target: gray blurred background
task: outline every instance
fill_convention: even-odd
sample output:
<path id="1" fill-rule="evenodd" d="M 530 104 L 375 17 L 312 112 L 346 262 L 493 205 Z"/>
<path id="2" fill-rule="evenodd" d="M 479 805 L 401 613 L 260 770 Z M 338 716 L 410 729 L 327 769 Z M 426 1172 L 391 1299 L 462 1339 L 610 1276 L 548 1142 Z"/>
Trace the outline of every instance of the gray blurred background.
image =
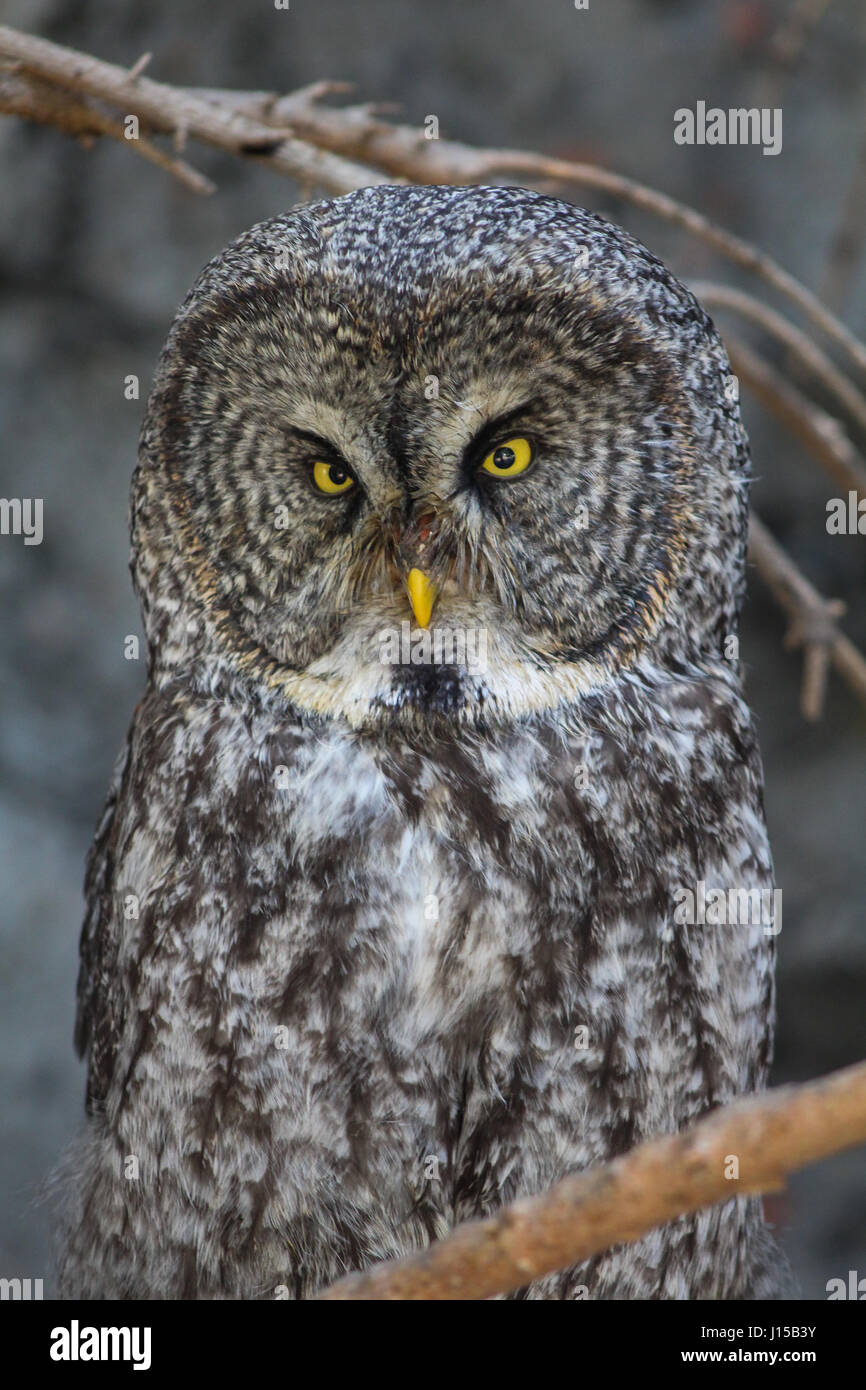
<path id="1" fill-rule="evenodd" d="M 141 631 L 127 569 L 126 505 L 143 403 L 124 401 L 123 376 L 138 374 L 144 397 L 173 312 L 201 265 L 242 229 L 291 205 L 298 191 L 274 172 L 193 145 L 185 153 L 220 186 L 215 197 L 195 198 L 162 172 L 107 141 L 87 151 L 58 133 L 0 116 L 0 422 L 0 496 L 44 498 L 45 534 L 41 547 L 0 536 L 2 732 L 0 736 L 0 859 L 3 946 L 0 964 L 0 1275 L 51 1279 L 50 1221 L 35 1194 L 82 1117 L 83 1073 L 71 1045 L 84 856 L 143 677 L 142 664 L 123 660 L 123 636 Z M 351 79 L 364 99 L 398 101 L 413 125 L 437 114 L 443 136 L 597 161 L 684 200 L 765 249 L 810 287 L 822 289 L 866 127 L 866 17 L 860 0 L 832 0 L 794 67 L 783 71 L 770 58 L 769 39 L 791 7 L 791 0 L 595 0 L 578 12 L 571 0 L 425 0 L 292 0 L 288 14 L 268 0 L 5 0 L 1 21 L 127 66 L 150 49 L 152 77 L 177 84 L 285 90 L 322 78 Z M 776 1082 L 806 1079 L 866 1056 L 866 853 L 866 714 L 834 678 L 822 723 L 808 726 L 798 713 L 799 657 L 782 646 L 785 624 L 754 575 L 741 638 L 766 766 L 767 809 L 785 912 L 780 951 Z M 862 538 L 827 536 L 824 507 L 839 488 L 747 398 L 744 407 L 754 446 L 756 509 L 820 590 L 848 601 L 847 631 L 866 646 L 866 548 Z M 862 1149 L 805 1171 L 770 1206 L 806 1298 L 824 1298 L 827 1279 L 866 1270 L 866 1155 Z M 673 143 L 673 111 L 701 100 L 720 106 L 782 105 L 783 153 L 765 158 L 758 149 L 678 147 Z M 716 278 L 752 286 L 687 235 L 616 202 L 572 190 L 566 193 L 629 227 L 685 279 Z M 866 266 L 861 259 L 844 288 L 842 314 L 856 333 L 866 335 Z"/>

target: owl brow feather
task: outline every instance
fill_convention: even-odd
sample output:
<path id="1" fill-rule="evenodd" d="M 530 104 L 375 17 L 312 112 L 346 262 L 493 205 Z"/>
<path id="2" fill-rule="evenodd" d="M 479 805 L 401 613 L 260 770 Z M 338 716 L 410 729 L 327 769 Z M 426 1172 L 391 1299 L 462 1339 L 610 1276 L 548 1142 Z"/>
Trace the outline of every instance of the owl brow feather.
<path id="1" fill-rule="evenodd" d="M 515 426 L 538 410 L 539 402 L 530 398 L 485 422 L 475 433 L 463 450 L 462 460 L 465 466 L 469 466 L 487 451 L 496 440 L 511 431 Z M 483 406 L 477 405 L 474 408 L 477 414 L 483 414 Z"/>

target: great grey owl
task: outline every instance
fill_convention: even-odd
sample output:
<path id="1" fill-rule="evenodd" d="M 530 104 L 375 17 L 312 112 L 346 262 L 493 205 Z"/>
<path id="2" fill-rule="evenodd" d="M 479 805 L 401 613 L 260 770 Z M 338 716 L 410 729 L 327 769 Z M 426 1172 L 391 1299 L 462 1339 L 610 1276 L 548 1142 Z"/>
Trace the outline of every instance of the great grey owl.
<path id="1" fill-rule="evenodd" d="M 148 676 L 88 862 L 76 1044 L 89 1061 L 87 1130 L 73 1155 L 61 1257 L 61 1291 L 84 1298 L 308 1298 L 344 1273 L 422 1247 L 462 1222 L 623 1152 L 764 1084 L 771 1047 L 774 931 L 763 922 L 681 921 L 682 894 L 772 887 L 759 755 L 735 649 L 748 511 L 748 451 L 725 353 L 706 313 L 650 253 L 602 217 L 520 188 L 386 187 L 298 207 L 245 233 L 206 267 L 176 316 L 148 404 L 132 497 L 133 571 L 148 642 Z M 775 1290 L 779 1260 L 756 1201 L 735 1195 L 727 1202 L 511 1294 L 527 1298 L 762 1298 Z"/>

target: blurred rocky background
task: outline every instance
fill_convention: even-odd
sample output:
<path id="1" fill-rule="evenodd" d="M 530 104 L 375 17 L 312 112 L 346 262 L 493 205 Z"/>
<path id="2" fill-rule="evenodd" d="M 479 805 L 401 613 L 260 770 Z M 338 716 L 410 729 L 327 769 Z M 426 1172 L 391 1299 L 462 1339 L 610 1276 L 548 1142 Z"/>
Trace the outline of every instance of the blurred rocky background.
<path id="1" fill-rule="evenodd" d="M 82 1117 L 83 1073 L 71 1043 L 84 856 L 141 682 L 142 664 L 123 660 L 123 636 L 141 630 L 127 570 L 126 505 L 143 403 L 124 400 L 123 378 L 137 373 L 145 391 L 175 308 L 202 264 L 242 229 L 289 206 L 299 191 L 272 171 L 194 146 L 187 156 L 219 184 L 215 197 L 199 199 L 116 143 L 85 150 L 58 133 L 0 116 L 0 496 L 44 498 L 45 534 L 41 547 L 0 537 L 2 731 L 0 735 L 0 851 L 2 855 L 0 1275 L 51 1279 L 50 1224 L 37 1190 Z M 406 122 L 438 115 L 442 135 L 481 145 L 515 146 L 599 162 L 677 196 L 766 250 L 810 287 L 822 289 L 855 177 L 866 124 L 866 16 L 860 0 L 831 0 L 789 68 L 773 61 L 771 39 L 792 9 L 791 0 L 591 0 L 587 11 L 566 0 L 426 0 L 293 0 L 286 12 L 263 0 L 4 0 L 1 21 L 127 66 L 151 50 L 150 76 L 172 83 L 286 91 L 320 78 L 349 79 L 363 99 L 399 102 Z M 835 678 L 822 722 L 809 726 L 798 713 L 799 657 L 781 646 L 786 624 L 754 577 L 741 637 L 766 765 L 767 807 L 784 907 L 780 952 L 776 1082 L 810 1078 L 866 1056 L 866 715 Z M 747 398 L 744 408 L 753 439 L 756 507 L 819 589 L 848 601 L 848 634 L 866 646 L 866 565 L 863 538 L 827 536 L 824 509 L 839 488 Z M 771 1208 L 806 1298 L 824 1298 L 827 1279 L 866 1269 L 866 1156 L 860 1150 L 801 1173 Z M 673 140 L 674 110 L 701 101 L 720 106 L 782 106 L 784 139 L 777 158 L 753 148 L 680 147 Z M 680 275 L 755 287 L 685 234 L 614 201 L 567 191 L 635 232 Z M 843 285 L 841 312 L 854 331 L 866 336 L 866 266 L 860 259 Z"/>

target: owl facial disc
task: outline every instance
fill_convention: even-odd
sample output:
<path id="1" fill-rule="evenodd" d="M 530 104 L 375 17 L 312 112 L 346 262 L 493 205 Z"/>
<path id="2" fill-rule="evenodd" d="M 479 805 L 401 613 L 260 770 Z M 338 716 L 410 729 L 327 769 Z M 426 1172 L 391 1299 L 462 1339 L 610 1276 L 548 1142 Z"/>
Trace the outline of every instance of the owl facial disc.
<path id="1" fill-rule="evenodd" d="M 147 596 L 148 643 L 166 680 L 182 667 L 210 690 L 226 667 L 315 716 L 394 730 L 430 720 L 487 727 L 575 704 L 633 670 L 637 681 L 668 665 L 716 667 L 723 634 L 733 631 L 741 591 L 747 455 L 737 412 L 723 393 L 731 368 L 709 322 L 692 298 L 645 250 L 594 214 L 520 188 L 400 188 L 376 188 L 300 208 L 252 229 L 206 269 L 173 328 L 145 424 L 133 506 L 136 583 Z M 485 661 L 468 659 L 483 635 Z M 415 628 L 405 657 L 403 628 Z"/>

